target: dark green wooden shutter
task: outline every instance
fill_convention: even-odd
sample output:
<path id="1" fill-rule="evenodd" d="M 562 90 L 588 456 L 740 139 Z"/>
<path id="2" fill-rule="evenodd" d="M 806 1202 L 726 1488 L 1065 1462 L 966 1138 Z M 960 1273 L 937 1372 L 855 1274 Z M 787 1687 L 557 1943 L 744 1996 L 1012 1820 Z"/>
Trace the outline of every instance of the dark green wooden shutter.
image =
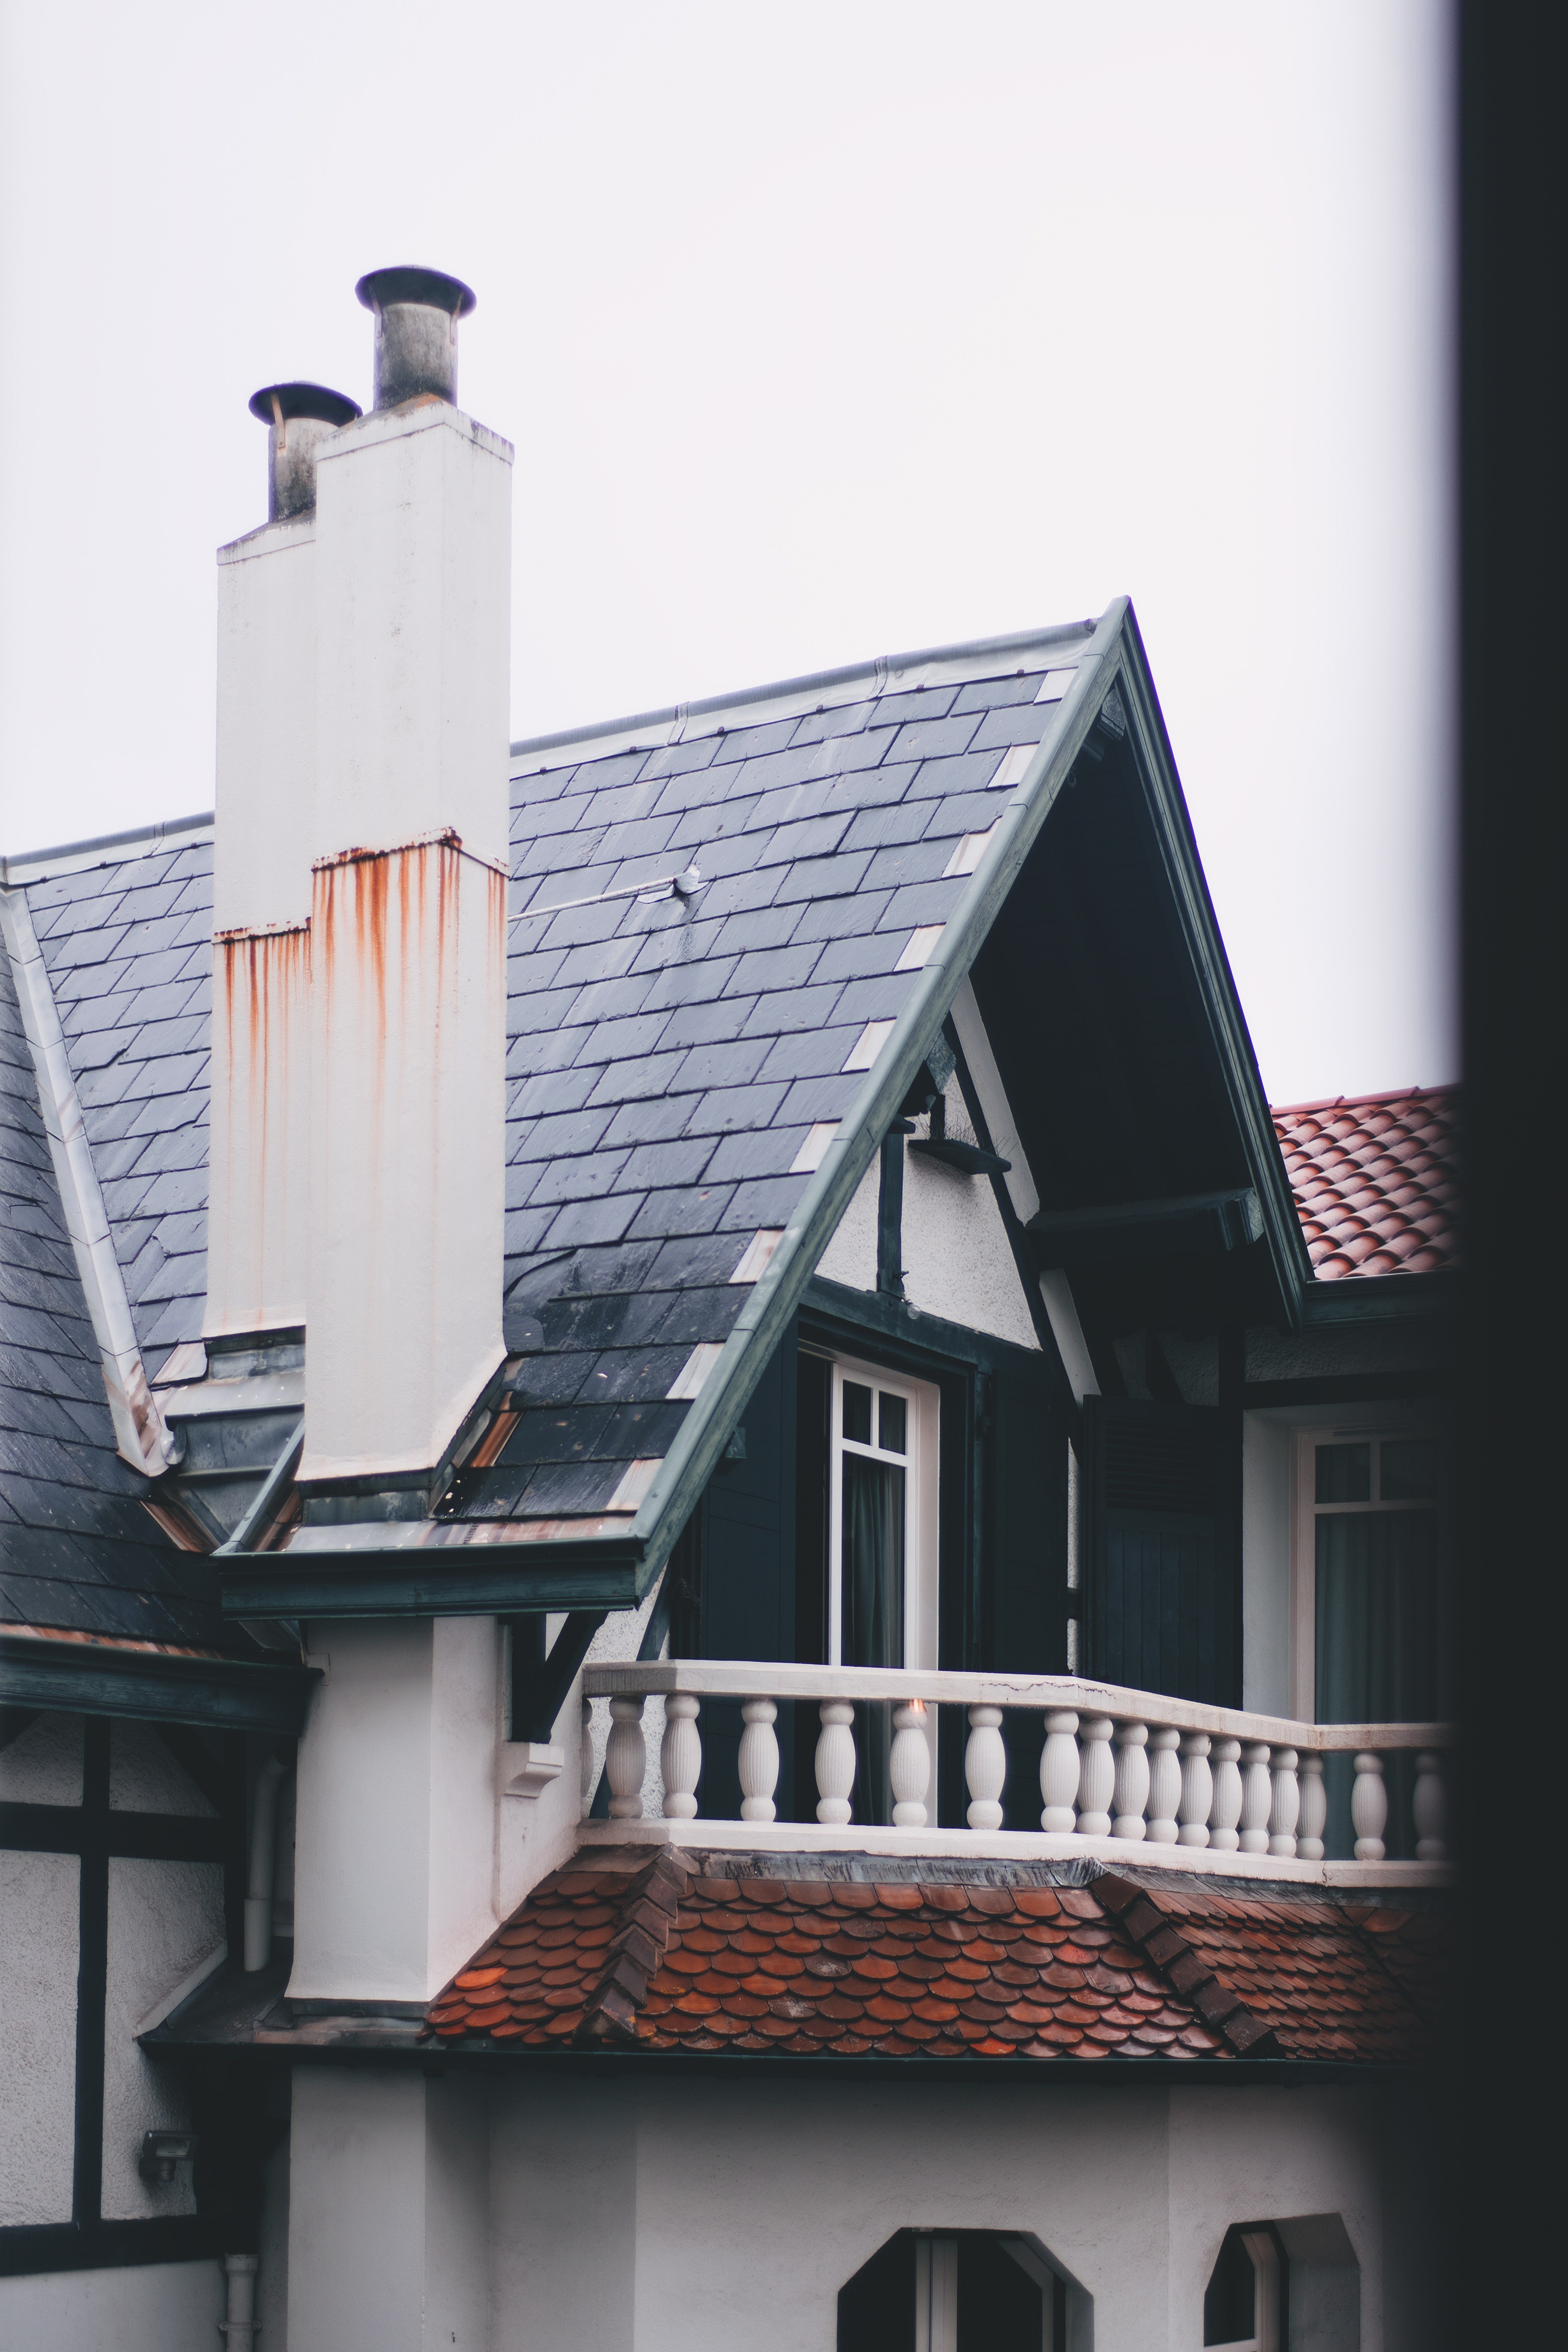
<path id="1" fill-rule="evenodd" d="M 1097 1398 L 1086 1400 L 1083 1543 L 1088 1594 L 1088 1674 L 1100 1680 L 1214 1704 L 1240 1704 L 1240 1415 L 1218 1409 Z"/>
<path id="2" fill-rule="evenodd" d="M 984 1383 L 983 1408 L 987 1468 L 987 1514 L 983 1541 L 981 1666 L 1016 1673 L 1066 1672 L 1067 1518 L 1067 1432 L 1053 1410 L 1044 1363 L 1018 1350 L 1001 1358 Z"/>
<path id="3" fill-rule="evenodd" d="M 693 1518 L 685 1557 L 687 1603 L 674 1623 L 675 1643 L 683 1654 L 708 1659 L 792 1660 L 795 1654 L 795 1489 L 796 1345 L 792 1323 L 742 1415 L 730 1455 L 715 1469 Z M 739 1701 L 707 1700 L 700 1710 L 703 1769 L 698 1792 L 700 1812 L 708 1818 L 737 1818 L 739 1811 L 738 1748 L 742 1726 Z M 779 1813 L 786 1818 L 794 1768 L 791 1711 L 782 1706 L 777 1728 L 781 1749 Z"/>
<path id="4" fill-rule="evenodd" d="M 1066 1672 L 1068 1431 L 1054 1411 L 1043 1361 L 1020 1351 L 1007 1351 L 981 1382 L 981 1423 L 985 1475 L 980 1578 L 982 1666 L 1010 1673 Z M 1044 1719 L 1033 1711 L 1008 1709 L 1002 1727 L 1008 1759 L 1003 1801 L 1005 1828 L 1038 1831 L 1041 1801 L 1037 1782 Z M 944 1733 L 957 1762 L 963 1742 L 963 1710 L 947 1711 L 958 1719 Z"/>

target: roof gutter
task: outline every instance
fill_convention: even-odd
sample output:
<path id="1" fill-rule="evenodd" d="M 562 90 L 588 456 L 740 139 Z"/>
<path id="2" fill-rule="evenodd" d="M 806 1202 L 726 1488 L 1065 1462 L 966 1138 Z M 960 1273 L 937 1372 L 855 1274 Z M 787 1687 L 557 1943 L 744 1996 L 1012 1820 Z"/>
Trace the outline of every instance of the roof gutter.
<path id="1" fill-rule="evenodd" d="M 65 1218 L 100 1356 L 119 1453 L 137 1470 L 154 1479 L 174 1465 L 184 1449 L 164 1421 L 147 1379 L 121 1271 L 110 1228 L 56 1003 L 25 895 L 18 889 L 0 889 L 0 930 L 9 953 L 26 1033 L 36 1072 L 43 1118 Z"/>

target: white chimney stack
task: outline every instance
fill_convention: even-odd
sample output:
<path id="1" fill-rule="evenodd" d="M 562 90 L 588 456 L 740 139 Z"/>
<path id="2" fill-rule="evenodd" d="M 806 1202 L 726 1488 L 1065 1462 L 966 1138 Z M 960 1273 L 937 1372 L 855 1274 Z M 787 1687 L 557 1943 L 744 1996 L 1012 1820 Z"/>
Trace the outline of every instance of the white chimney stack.
<path id="1" fill-rule="evenodd" d="M 251 413 L 269 425 L 268 523 L 220 551 L 211 1162 L 206 1337 L 295 1328 L 306 1319 L 307 1121 L 310 886 L 308 845 L 315 767 L 315 464 L 322 439 L 362 413 L 355 403 L 314 383 L 269 385 L 251 399 Z"/>
<path id="2" fill-rule="evenodd" d="M 458 280 L 424 269 L 374 272 L 356 290 L 376 319 L 376 409 L 319 444 L 314 548 L 314 786 L 308 820 L 289 844 L 296 898 L 309 880 L 310 1047 L 305 1481 L 405 1479 L 434 1468 L 501 1359 L 511 446 L 455 408 L 458 323 L 475 299 Z"/>

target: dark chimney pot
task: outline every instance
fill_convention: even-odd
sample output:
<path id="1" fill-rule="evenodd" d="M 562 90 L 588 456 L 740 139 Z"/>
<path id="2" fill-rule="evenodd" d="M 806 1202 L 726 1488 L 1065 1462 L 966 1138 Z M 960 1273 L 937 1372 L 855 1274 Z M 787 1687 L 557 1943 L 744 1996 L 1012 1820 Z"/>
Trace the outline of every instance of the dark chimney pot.
<path id="1" fill-rule="evenodd" d="M 289 383 L 264 387 L 253 395 L 248 404 L 251 415 L 269 425 L 268 522 L 311 511 L 316 502 L 315 467 L 317 446 L 324 436 L 362 415 L 359 405 L 345 396 L 312 383 Z"/>
<path id="2" fill-rule="evenodd" d="M 396 407 L 424 394 L 455 404 L 457 390 L 457 325 L 476 308 L 476 296 L 462 281 L 437 270 L 405 266 L 370 272 L 356 283 L 356 297 L 375 317 L 374 407 L 378 411 Z"/>

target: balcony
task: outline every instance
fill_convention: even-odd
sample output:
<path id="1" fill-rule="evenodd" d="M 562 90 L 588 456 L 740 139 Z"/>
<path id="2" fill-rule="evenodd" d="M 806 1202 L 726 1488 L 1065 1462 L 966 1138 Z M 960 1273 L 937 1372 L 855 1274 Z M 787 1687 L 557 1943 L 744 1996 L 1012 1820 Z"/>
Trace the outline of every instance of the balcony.
<path id="1" fill-rule="evenodd" d="M 582 1822 L 584 1845 L 676 1843 L 709 1848 L 1129 1864 L 1239 1877 L 1350 1885 L 1434 1885 L 1447 1882 L 1445 1761 L 1454 1735 L 1446 1724 L 1311 1725 L 1068 1677 L 824 1667 L 777 1663 L 673 1661 L 590 1665 L 584 1673 L 585 1813 L 592 1789 L 591 1709 L 607 1699 L 609 1819 Z M 739 1819 L 697 1818 L 705 1702 L 741 1701 Z M 779 1708 L 794 1703 L 797 1738 L 815 1729 L 816 1819 L 779 1820 Z M 943 1739 L 964 1735 L 965 1827 L 937 1826 L 931 1800 L 938 1709 Z M 867 1702 L 882 1706 L 877 1776 L 888 1788 L 887 1822 L 855 1821 L 854 1791 L 866 1769 Z M 1004 1829 L 1004 1786 L 1037 1738 L 1038 1829 Z M 1331 1794 L 1326 1770 L 1348 1780 L 1352 1853 L 1337 1860 L 1324 1852 Z M 1032 1720 L 1005 1740 L 1004 1718 L 1017 1710 Z M 650 1730 L 658 1739 L 657 1783 L 648 1773 Z"/>

